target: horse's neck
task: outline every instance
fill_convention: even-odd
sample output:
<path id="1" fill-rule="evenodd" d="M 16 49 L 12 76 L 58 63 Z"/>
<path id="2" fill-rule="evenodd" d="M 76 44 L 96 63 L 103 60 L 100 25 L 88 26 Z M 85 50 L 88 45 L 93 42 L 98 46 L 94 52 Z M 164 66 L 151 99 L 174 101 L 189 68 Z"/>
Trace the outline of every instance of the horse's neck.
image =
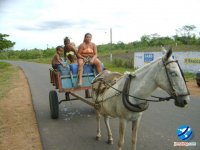
<path id="1" fill-rule="evenodd" d="M 143 68 L 138 71 L 135 72 L 136 77 L 133 79 L 130 85 L 130 92 L 129 90 L 130 95 L 134 95 L 141 98 L 146 98 L 152 94 L 158 86 L 157 87 L 156 80 L 156 75 L 159 70 L 159 64 L 158 66 L 159 61 L 157 61 Z"/>
<path id="2" fill-rule="evenodd" d="M 137 77 L 133 77 L 130 84 L 129 95 L 131 95 L 142 98 L 146 98 L 151 95 L 154 90 L 158 87 L 156 83 L 156 75 L 159 70 L 158 60 L 157 62 L 152 63 L 133 73 Z M 119 92 L 114 89 L 115 88 L 120 91 L 122 91 L 123 90 L 127 75 L 124 75 L 118 79 L 115 85 L 113 85 L 113 88 L 109 88 L 105 93 L 104 96 L 105 98 Z"/>

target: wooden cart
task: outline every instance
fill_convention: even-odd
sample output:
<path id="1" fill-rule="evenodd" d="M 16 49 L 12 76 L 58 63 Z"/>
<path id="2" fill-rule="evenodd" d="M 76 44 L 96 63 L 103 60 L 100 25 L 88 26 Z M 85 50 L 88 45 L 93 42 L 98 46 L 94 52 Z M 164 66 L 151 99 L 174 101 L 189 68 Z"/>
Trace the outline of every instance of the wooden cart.
<path id="1" fill-rule="evenodd" d="M 60 104 L 65 101 L 78 100 L 80 100 L 84 102 L 93 107 L 95 107 L 95 104 L 87 99 L 92 97 L 91 96 L 89 90 L 90 88 L 91 90 L 91 84 L 96 75 L 96 70 L 94 66 L 89 64 L 85 64 L 84 66 L 83 77 L 83 83 L 81 87 L 79 87 L 77 86 L 78 76 L 78 65 L 76 64 L 71 64 L 64 68 L 63 69 L 65 70 L 61 71 L 55 70 L 52 68 L 49 69 L 50 73 L 50 81 L 57 91 L 55 90 L 51 90 L 49 93 L 49 101 L 51 116 L 52 119 L 57 119 L 59 116 L 59 104 Z M 58 100 L 57 90 L 60 93 L 65 93 L 65 99 L 61 100 Z M 83 97 L 75 93 L 76 91 L 80 91 L 81 90 L 85 90 L 85 97 Z M 71 99 L 70 96 L 71 95 L 76 98 Z"/>

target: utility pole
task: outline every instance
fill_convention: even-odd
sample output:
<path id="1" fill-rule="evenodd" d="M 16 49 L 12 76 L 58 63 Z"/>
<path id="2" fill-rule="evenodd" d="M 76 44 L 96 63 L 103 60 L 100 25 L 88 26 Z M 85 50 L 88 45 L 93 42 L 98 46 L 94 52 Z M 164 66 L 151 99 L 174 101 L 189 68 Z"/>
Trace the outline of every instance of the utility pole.
<path id="1" fill-rule="evenodd" d="M 110 28 L 110 60 L 112 63 L 112 28 Z"/>

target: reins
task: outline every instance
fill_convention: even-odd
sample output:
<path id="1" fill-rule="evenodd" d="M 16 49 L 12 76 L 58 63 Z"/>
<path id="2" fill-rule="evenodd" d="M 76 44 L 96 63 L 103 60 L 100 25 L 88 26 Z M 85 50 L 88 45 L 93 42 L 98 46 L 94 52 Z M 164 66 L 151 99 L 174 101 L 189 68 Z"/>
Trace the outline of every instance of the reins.
<path id="1" fill-rule="evenodd" d="M 174 98 L 172 96 L 168 97 L 162 97 L 152 96 L 150 97 L 158 98 L 158 100 L 148 99 L 140 98 L 133 95 L 128 94 L 123 91 L 121 91 L 113 87 L 114 86 L 107 83 L 103 80 L 101 80 L 102 83 L 108 86 L 108 87 L 113 89 L 121 94 L 126 95 L 124 96 L 135 98 L 139 100 L 142 100 L 150 102 L 157 102 L 168 101 L 172 98 Z M 131 82 L 132 77 L 136 77 L 132 75 L 130 74 L 129 73 L 128 77 L 130 80 Z M 93 83 L 95 83 L 94 81 Z"/>

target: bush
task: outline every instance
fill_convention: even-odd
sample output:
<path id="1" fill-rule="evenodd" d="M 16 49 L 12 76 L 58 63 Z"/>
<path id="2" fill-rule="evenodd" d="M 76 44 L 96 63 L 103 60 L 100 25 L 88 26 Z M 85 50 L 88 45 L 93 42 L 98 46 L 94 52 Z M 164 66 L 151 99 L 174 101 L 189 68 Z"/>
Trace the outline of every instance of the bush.
<path id="1" fill-rule="evenodd" d="M 119 67 L 129 68 L 133 68 L 133 59 L 124 60 L 120 59 L 114 59 L 112 63 L 113 63 L 114 66 Z"/>
<path id="2" fill-rule="evenodd" d="M 54 55 L 55 51 L 55 49 L 48 49 L 43 51 L 43 56 L 44 58 L 51 57 Z"/>
<path id="3" fill-rule="evenodd" d="M 25 50 L 21 51 L 21 53 L 19 54 L 19 58 L 22 59 L 35 59 L 43 57 L 42 56 L 42 51 L 38 50 Z"/>
<path id="4" fill-rule="evenodd" d="M 7 53 L 3 52 L 0 52 L 0 59 L 8 59 L 8 57 Z"/>

